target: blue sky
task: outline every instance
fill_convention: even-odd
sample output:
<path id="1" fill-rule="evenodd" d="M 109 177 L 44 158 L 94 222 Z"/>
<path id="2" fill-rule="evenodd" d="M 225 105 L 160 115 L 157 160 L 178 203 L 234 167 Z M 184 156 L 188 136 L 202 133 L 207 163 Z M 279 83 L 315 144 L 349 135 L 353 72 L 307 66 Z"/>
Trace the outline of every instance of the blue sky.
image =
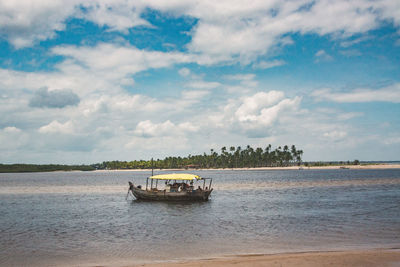
<path id="1" fill-rule="evenodd" d="M 134 160 L 203 153 L 226 146 L 277 146 L 294 144 L 304 151 L 304 160 L 400 160 L 400 2 L 387 0 L 373 1 L 229 1 L 78 1 L 0 1 L 0 163 L 93 163 L 108 160 Z"/>

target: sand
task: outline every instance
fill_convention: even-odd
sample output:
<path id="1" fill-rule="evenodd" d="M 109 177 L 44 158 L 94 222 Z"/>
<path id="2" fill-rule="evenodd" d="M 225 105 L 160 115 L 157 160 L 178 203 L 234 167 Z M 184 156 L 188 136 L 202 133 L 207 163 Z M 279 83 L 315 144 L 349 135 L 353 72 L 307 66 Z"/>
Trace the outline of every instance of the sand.
<path id="1" fill-rule="evenodd" d="M 221 169 L 223 168 L 213 169 L 186 169 L 188 170 L 182 169 L 154 169 L 154 171 L 167 171 L 171 172 L 176 171 L 188 171 L 188 172 L 200 170 L 211 170 L 215 171 L 234 170 L 240 171 L 241 170 L 295 170 L 304 169 L 302 170 L 311 169 L 339 169 L 343 168 L 350 169 L 400 169 L 400 164 L 364 164 L 366 165 L 360 164 L 362 165 L 344 165 L 322 166 L 318 166 L 308 167 L 304 166 L 274 167 L 266 167 L 244 168 L 229 168 Z M 122 172 L 126 171 L 130 172 L 135 171 L 140 172 L 145 171 L 147 172 L 152 170 L 150 169 L 119 169 L 115 170 L 96 170 L 96 172 Z"/>
<path id="2" fill-rule="evenodd" d="M 234 266 L 253 267 L 266 266 L 277 267 L 281 266 L 288 267 L 315 267 L 334 266 L 353 267 L 386 266 L 391 267 L 400 266 L 400 249 L 378 249 L 376 250 L 352 251 L 322 252 L 312 252 L 290 253 L 258 255 L 245 255 L 206 259 L 189 261 L 162 263 L 151 264 L 131 265 L 132 266 L 157 267 L 215 267 L 219 266 L 223 267 Z"/>

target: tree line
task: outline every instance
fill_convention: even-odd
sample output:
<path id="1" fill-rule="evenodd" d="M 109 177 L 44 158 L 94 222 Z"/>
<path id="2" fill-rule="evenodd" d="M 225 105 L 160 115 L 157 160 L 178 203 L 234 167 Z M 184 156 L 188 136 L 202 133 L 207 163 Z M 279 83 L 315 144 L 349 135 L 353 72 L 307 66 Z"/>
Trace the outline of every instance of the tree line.
<path id="1" fill-rule="evenodd" d="M 218 153 L 215 149 L 211 149 L 209 153 L 205 153 L 198 155 L 189 155 L 186 157 L 179 157 L 171 156 L 163 159 L 149 160 L 119 161 L 109 161 L 88 165 L 71 165 L 49 164 L 0 164 L 0 172 L 40 172 L 80 170 L 82 171 L 122 169 L 163 169 L 196 168 L 241 168 L 264 167 L 278 167 L 300 165 L 302 162 L 303 151 L 296 148 L 295 145 L 289 146 L 278 147 L 273 150 L 271 144 L 263 148 L 259 147 L 253 148 L 248 144 L 244 149 L 240 146 L 222 147 Z"/>
<path id="2" fill-rule="evenodd" d="M 189 168 L 241 168 L 264 167 L 279 167 L 301 165 L 302 159 L 303 151 L 296 148 L 295 145 L 289 146 L 280 146 L 274 149 L 269 145 L 264 148 L 258 147 L 254 149 L 249 144 L 245 148 L 232 146 L 228 148 L 225 146 L 220 149 L 220 153 L 213 149 L 211 149 L 209 154 L 205 153 L 198 155 L 189 155 L 186 157 L 167 157 L 163 159 L 149 160 L 119 161 L 107 161 L 91 165 L 96 169 L 151 169 L 152 167 L 156 169 Z"/>
<path id="3" fill-rule="evenodd" d="M 90 165 L 70 165 L 50 164 L 0 164 L 0 173 L 8 173 L 31 172 L 40 172 L 63 171 L 71 171 L 76 170 L 87 171 L 91 171 L 96 169 L 94 166 Z"/>

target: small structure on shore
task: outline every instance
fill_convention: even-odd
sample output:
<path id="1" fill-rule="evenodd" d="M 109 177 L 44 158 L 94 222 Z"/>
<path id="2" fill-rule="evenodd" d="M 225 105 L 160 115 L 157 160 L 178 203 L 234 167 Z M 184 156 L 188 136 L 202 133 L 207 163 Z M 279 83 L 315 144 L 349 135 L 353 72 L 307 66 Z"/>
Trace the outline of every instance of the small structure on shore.
<path id="1" fill-rule="evenodd" d="M 186 165 L 185 167 L 186 171 L 188 169 L 199 169 L 200 167 L 200 165 L 194 164 L 188 164 L 190 165 Z"/>
<path id="2" fill-rule="evenodd" d="M 212 178 L 203 178 L 197 175 L 182 173 L 164 174 L 151 176 L 146 179 L 146 188 L 142 189 L 140 185 L 136 186 L 131 182 L 129 182 L 129 188 L 128 193 L 132 192 L 136 199 L 141 200 L 166 201 L 207 201 L 213 189 L 211 188 L 212 182 Z"/>

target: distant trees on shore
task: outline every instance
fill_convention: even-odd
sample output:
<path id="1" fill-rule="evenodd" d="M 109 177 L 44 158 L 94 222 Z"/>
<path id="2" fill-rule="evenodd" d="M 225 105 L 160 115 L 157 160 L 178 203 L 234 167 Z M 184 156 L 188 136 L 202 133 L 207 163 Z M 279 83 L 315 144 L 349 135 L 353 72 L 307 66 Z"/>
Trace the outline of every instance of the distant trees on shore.
<path id="1" fill-rule="evenodd" d="M 205 153 L 201 155 L 189 155 L 186 157 L 167 157 L 164 159 L 158 159 L 153 161 L 149 160 L 121 161 L 109 161 L 91 165 L 97 169 L 149 169 L 153 167 L 157 169 L 186 168 L 241 168 L 264 167 L 282 167 L 286 166 L 301 165 L 303 152 L 304 151 L 296 149 L 295 145 L 289 146 L 286 145 L 282 147 L 280 146 L 274 149 L 269 145 L 264 148 L 258 147 L 254 149 L 249 144 L 245 148 L 232 146 L 228 148 L 226 146 L 222 147 L 219 153 L 213 149 L 211 149 L 209 154 Z"/>
<path id="2" fill-rule="evenodd" d="M 88 165 L 31 164 L 0 164 L 0 173 L 21 172 L 37 172 L 68 171 L 79 170 L 83 171 L 120 169 L 155 169 L 180 169 L 189 168 L 193 169 L 200 168 L 243 168 L 266 167 L 275 167 L 298 166 L 303 165 L 307 167 L 357 165 L 361 164 L 359 160 L 349 161 L 339 161 L 323 162 L 319 161 L 311 162 L 302 162 L 303 151 L 296 148 L 295 145 L 289 146 L 280 146 L 274 149 L 269 145 L 264 148 L 258 147 L 254 149 L 249 144 L 245 148 L 232 146 L 228 147 L 225 146 L 220 149 L 220 153 L 213 149 L 211 149 L 209 154 L 205 153 L 198 155 L 189 155 L 186 157 L 167 157 L 163 159 L 151 160 L 117 161 L 109 161 Z"/>
<path id="3" fill-rule="evenodd" d="M 0 172 L 5 173 L 5 172 L 9 173 L 32 172 L 40 172 L 63 171 L 71 171 L 75 170 L 86 171 L 91 171 L 96 169 L 93 166 L 89 165 L 71 165 L 49 164 L 40 164 L 42 165 L 34 164 L 0 164 Z"/>

